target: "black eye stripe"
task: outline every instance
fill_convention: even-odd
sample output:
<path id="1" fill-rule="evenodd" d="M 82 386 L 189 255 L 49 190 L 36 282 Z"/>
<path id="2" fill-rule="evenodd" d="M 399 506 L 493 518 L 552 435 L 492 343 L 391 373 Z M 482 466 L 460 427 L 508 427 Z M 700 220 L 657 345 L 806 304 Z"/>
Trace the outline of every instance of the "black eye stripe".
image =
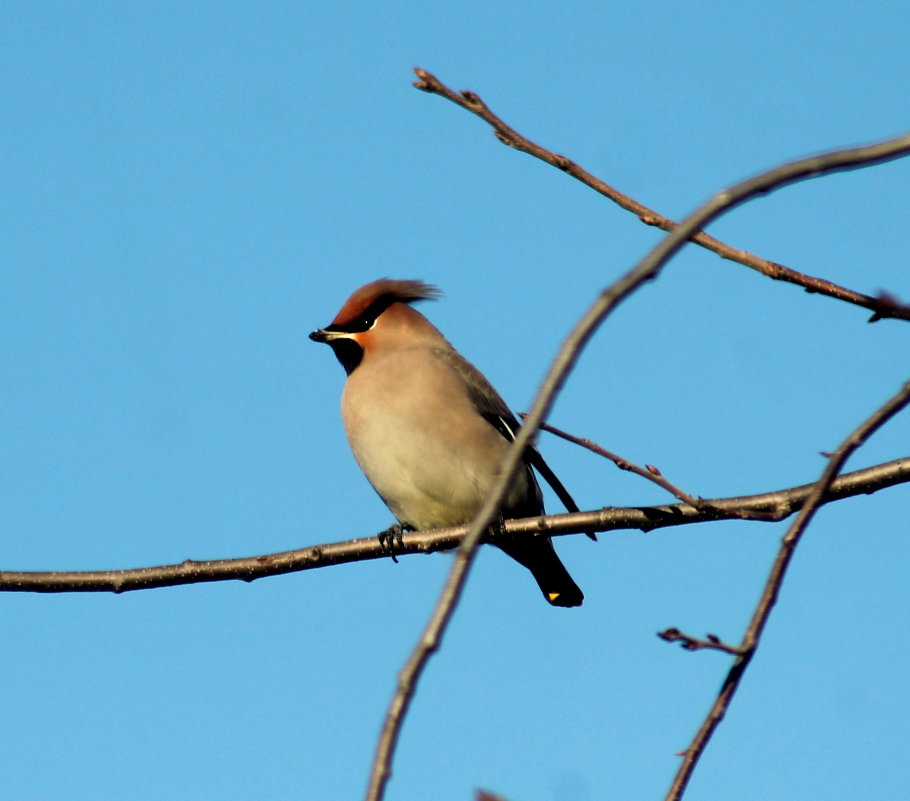
<path id="1" fill-rule="evenodd" d="M 330 326 L 324 330 L 346 333 L 359 333 L 364 332 L 372 328 L 378 318 L 392 303 L 396 302 L 397 298 L 390 296 L 383 296 L 373 301 L 362 314 L 350 323 L 338 324 Z"/>
<path id="2" fill-rule="evenodd" d="M 334 332 L 345 333 L 358 333 L 367 331 L 375 324 L 375 317 L 362 317 L 350 323 L 329 326 L 325 330 Z"/>

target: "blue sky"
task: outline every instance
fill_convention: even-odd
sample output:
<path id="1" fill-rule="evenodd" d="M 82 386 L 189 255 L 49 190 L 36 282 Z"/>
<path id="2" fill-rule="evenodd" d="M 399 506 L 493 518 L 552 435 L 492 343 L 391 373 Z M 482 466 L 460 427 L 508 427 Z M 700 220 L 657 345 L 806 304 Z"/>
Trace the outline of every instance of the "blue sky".
<path id="1" fill-rule="evenodd" d="M 641 257 L 661 235 L 552 168 L 501 146 L 474 116 L 410 87 L 414 64 L 481 96 L 514 127 L 663 213 L 680 218 L 717 189 L 787 159 L 910 130 L 906 7 L 887 2 L 653 3 L 455 3 L 8 3 L 0 27 L 3 290 L 0 294 L 0 569 L 107 569 L 261 553 L 373 534 L 392 520 L 349 456 L 337 412 L 343 373 L 329 351 L 306 340 L 358 285 L 385 275 L 436 282 L 446 296 L 423 310 L 519 411 L 527 408 L 559 342 L 599 290 Z M 351 799 L 362 795 L 377 733 L 399 668 L 421 629 L 452 560 L 441 555 L 357 564 L 260 581 L 109 595 L 4 595 L 3 719 L 0 770 L 9 799 Z M 402 736 L 388 799 L 465 799 L 480 785 L 518 801 L 661 798 L 729 663 L 720 653 L 685 653 L 653 636 L 668 625 L 737 641 L 757 599 L 784 525 L 726 524 L 562 539 L 556 545 L 587 597 L 581 610 L 549 609 L 524 571 L 490 548 L 482 552 L 442 651 L 430 664 Z M 592 342 L 549 418 L 707 497 L 765 491 L 814 480 L 838 442 L 908 378 L 908 327 L 892 320 L 867 326 L 865 311 L 777 283 L 690 246 L 661 275 L 619 309 Z M 822 509 L 800 548 L 757 658 L 690 786 L 691 798 L 905 798 L 910 787 L 906 638 L 907 486 Z M 801 184 L 748 204 L 709 229 L 731 244 L 865 292 L 887 289 L 907 300 L 907 160 Z M 661 490 L 549 436 L 541 449 L 584 508 L 664 503 Z M 848 470 L 909 454 L 910 418 L 894 420 L 849 463 Z"/>

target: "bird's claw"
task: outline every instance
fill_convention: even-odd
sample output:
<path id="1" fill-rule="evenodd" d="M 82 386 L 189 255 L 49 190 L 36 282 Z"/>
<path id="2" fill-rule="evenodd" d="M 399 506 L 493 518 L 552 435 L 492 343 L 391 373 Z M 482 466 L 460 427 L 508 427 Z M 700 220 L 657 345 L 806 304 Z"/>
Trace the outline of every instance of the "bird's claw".
<path id="1" fill-rule="evenodd" d="M 381 549 L 389 553 L 394 563 L 398 562 L 395 551 L 396 547 L 400 550 L 404 549 L 403 538 L 403 534 L 407 531 L 413 530 L 410 525 L 400 523 L 396 523 L 378 534 L 377 536 Z"/>

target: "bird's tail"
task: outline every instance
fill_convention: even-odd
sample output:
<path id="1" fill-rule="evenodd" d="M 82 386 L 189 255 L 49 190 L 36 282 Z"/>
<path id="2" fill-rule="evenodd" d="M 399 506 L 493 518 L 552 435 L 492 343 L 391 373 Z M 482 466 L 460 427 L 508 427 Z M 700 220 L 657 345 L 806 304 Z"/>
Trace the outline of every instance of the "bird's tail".
<path id="1" fill-rule="evenodd" d="M 531 464 L 554 491 L 561 502 L 569 513 L 580 512 L 579 508 L 566 488 L 550 468 L 538 451 L 530 447 L 527 452 L 527 460 Z M 597 542 L 596 532 L 591 531 L 585 531 L 586 536 Z"/>
<path id="2" fill-rule="evenodd" d="M 548 603 L 555 606 L 566 607 L 573 607 L 582 605 L 584 596 L 557 555 L 549 539 L 544 537 L 535 537 L 509 538 L 501 535 L 495 538 L 495 544 L 508 555 L 530 570 Z"/>

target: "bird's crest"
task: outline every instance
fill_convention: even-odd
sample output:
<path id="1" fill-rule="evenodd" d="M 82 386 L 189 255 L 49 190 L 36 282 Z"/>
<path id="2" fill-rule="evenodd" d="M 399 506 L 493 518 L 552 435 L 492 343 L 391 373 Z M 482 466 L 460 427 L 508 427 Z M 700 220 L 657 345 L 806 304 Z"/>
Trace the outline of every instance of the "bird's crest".
<path id="1" fill-rule="evenodd" d="M 436 287 L 418 280 L 397 280 L 383 278 L 365 285 L 356 290 L 345 303 L 339 311 L 332 323 L 333 326 L 345 326 L 364 318 L 375 318 L 394 302 L 411 303 L 422 300 L 434 300 L 442 294 Z"/>

